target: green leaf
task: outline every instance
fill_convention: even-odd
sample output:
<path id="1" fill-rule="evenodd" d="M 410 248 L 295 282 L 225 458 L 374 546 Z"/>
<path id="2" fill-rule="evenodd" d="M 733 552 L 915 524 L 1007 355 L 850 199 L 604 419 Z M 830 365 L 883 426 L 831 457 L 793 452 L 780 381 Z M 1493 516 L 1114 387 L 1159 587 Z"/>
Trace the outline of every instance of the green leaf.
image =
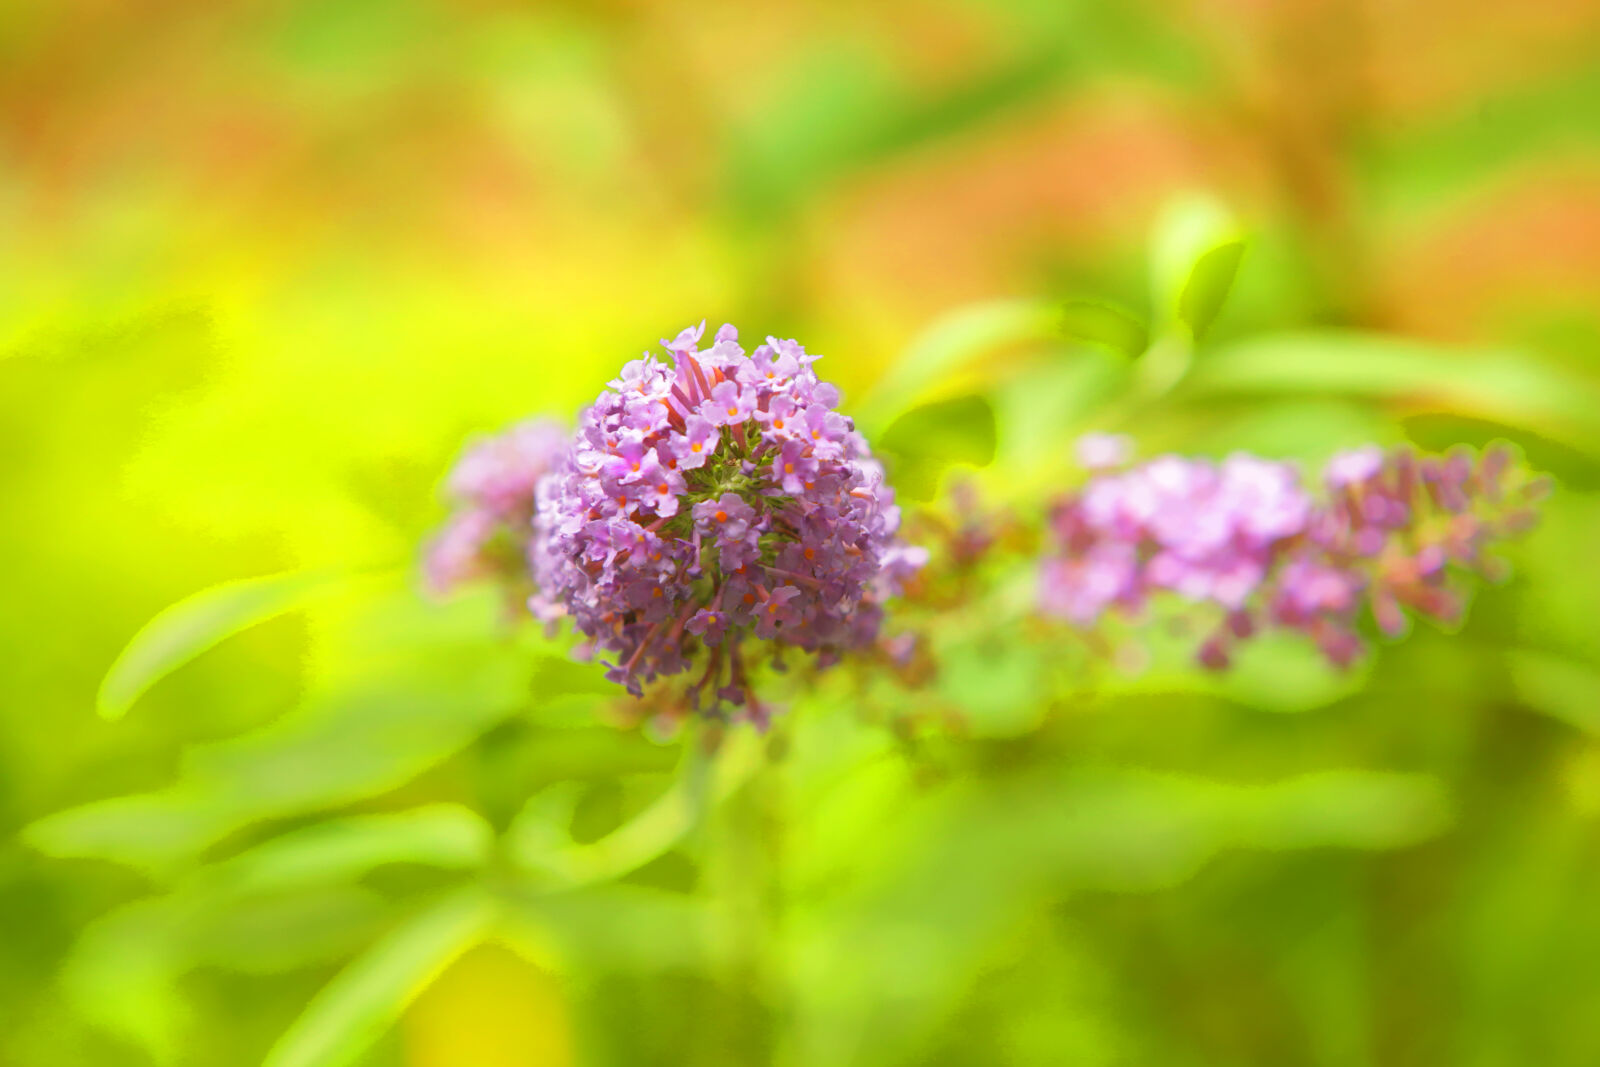
<path id="1" fill-rule="evenodd" d="M 174 957 L 172 932 L 175 918 L 165 900 L 139 901 L 96 919 L 83 932 L 59 971 L 63 997 L 84 1019 L 139 1046 L 156 1064 L 171 1064 L 178 1060 L 189 1015 L 177 983 L 183 967 Z"/>
<path id="2" fill-rule="evenodd" d="M 228 832 L 234 823 L 234 813 L 214 803 L 203 790 L 176 788 L 155 793 L 130 795 L 91 803 L 49 815 L 23 828 L 22 841 L 41 852 L 57 858 L 96 858 L 119 862 L 141 870 L 158 871 L 180 856 L 195 854 Z"/>
<path id="3" fill-rule="evenodd" d="M 1600 690 L 1600 673 L 1594 667 L 1554 653 L 1524 649 L 1505 652 L 1515 695 L 1524 706 L 1562 721 L 1588 734 L 1600 736 L 1600 703 L 1595 699 Z"/>
<path id="4" fill-rule="evenodd" d="M 492 724 L 508 716 L 525 699 L 513 681 L 518 665 L 486 655 L 462 657 L 459 670 L 422 672 L 394 666 L 394 675 L 370 678 L 309 702 L 288 718 L 244 737 L 193 748 L 184 757 L 185 777 L 201 783 L 228 806 L 265 815 L 289 813 L 346 803 L 393 789 L 464 746 Z M 486 674 L 478 676 L 468 664 L 475 664 Z"/>
<path id="5" fill-rule="evenodd" d="M 1185 379 L 1178 396 L 1209 405 L 1217 395 L 1259 396 L 1285 394 L 1341 395 L 1385 404 L 1407 413 L 1425 411 L 1463 414 L 1527 428 L 1592 455 L 1600 455 L 1600 387 L 1519 352 L 1460 350 L 1399 338 L 1351 332 L 1321 331 L 1276 335 L 1230 345 L 1209 353 Z"/>
<path id="6" fill-rule="evenodd" d="M 1207 195 L 1190 194 L 1171 202 L 1159 218 L 1152 241 L 1150 257 L 1153 298 L 1159 319 L 1178 322 L 1197 340 L 1215 319 L 1232 286 L 1244 248 L 1235 218 L 1221 202 Z"/>
<path id="7" fill-rule="evenodd" d="M 712 903 L 690 896 L 637 885 L 597 884 L 569 892 L 515 894 L 509 901 L 502 932 L 530 959 L 543 966 L 560 967 L 565 962 L 580 965 L 586 970 L 660 971 L 704 968 L 709 948 L 714 945 L 715 913 Z"/>
<path id="8" fill-rule="evenodd" d="M 263 1067 L 340 1067 L 357 1059 L 393 1024 L 403 1011 L 449 964 L 480 941 L 494 922 L 494 903 L 479 889 L 473 888 L 448 897 L 410 919 L 345 968 L 321 990 L 268 1053 Z"/>
<path id="9" fill-rule="evenodd" d="M 325 886 L 245 900 L 177 895 L 171 898 L 179 921 L 174 942 L 175 959 L 188 970 L 206 965 L 242 973 L 268 975 L 341 963 L 360 951 L 393 922 L 396 907 L 378 893 L 356 886 Z"/>
<path id="10" fill-rule="evenodd" d="M 321 572 L 293 572 L 223 583 L 193 595 L 161 611 L 136 634 L 111 666 L 99 689 L 96 705 L 99 716 L 109 720 L 119 719 L 156 682 L 230 636 L 297 607 L 332 587 L 342 576 Z"/>
<path id="11" fill-rule="evenodd" d="M 1403 848 L 1434 837 L 1449 824 L 1451 815 L 1447 796 L 1438 781 L 1424 776 L 1350 769 L 1308 774 L 1264 787 L 1262 797 L 1241 789 L 1236 795 L 1238 825 L 1231 831 L 1235 842 L 1248 847 L 1283 848 L 1339 847 L 1362 849 Z"/>
<path id="12" fill-rule="evenodd" d="M 1149 331 L 1145 324 L 1127 312 L 1108 304 L 1086 300 L 1072 300 L 1063 306 L 1061 330 L 1069 339 L 1103 347 L 1131 358 L 1138 357 L 1149 345 Z"/>
<path id="13" fill-rule="evenodd" d="M 162 791 L 99 802 L 49 816 L 26 830 L 27 841 L 52 855 L 103 858 L 160 873 L 251 822 L 324 809 L 388 792 L 462 749 L 489 728 L 527 706 L 535 691 L 529 680 L 538 661 L 533 642 L 508 641 L 494 631 L 492 604 L 433 607 L 408 594 L 399 600 L 366 606 L 350 623 L 367 647 L 352 655 L 291 714 L 248 735 L 194 747 L 184 754 L 181 781 Z M 455 617 L 463 608 L 486 609 L 478 625 Z M 457 634 L 445 624 L 464 626 Z"/>
<path id="14" fill-rule="evenodd" d="M 1000 300 L 961 307 L 939 318 L 913 340 L 902 355 L 884 373 L 870 394 L 855 406 L 857 420 L 865 427 L 876 429 L 936 392 L 960 371 L 1006 347 L 1050 339 L 1057 325 L 1058 312 L 1049 302 L 1032 300 Z"/>
<path id="15" fill-rule="evenodd" d="M 881 53 L 846 38 L 809 49 L 795 49 L 785 68 L 774 71 L 777 90 L 732 137 L 725 176 L 728 203 L 748 220 L 768 222 L 786 215 L 841 177 L 931 143 L 938 143 L 1022 105 L 1056 83 L 1080 76 L 1093 50 L 1081 47 L 1076 34 L 1059 25 L 1051 32 L 1031 34 L 1028 49 L 1007 60 L 979 70 L 941 91 L 931 93 L 908 84 Z"/>
<path id="16" fill-rule="evenodd" d="M 567 797 L 542 795 L 532 798 L 506 833 L 507 850 L 513 861 L 526 870 L 550 876 L 572 886 L 617 878 L 665 854 L 695 828 L 707 806 L 730 796 L 756 772 L 763 760 L 761 740 L 750 731 L 736 731 L 725 736 L 715 756 L 707 759 L 698 737 L 688 739 L 674 784 L 648 808 L 605 837 L 588 844 L 573 844 L 565 824 L 572 812 Z"/>
<path id="17" fill-rule="evenodd" d="M 952 464 L 963 463 L 981 467 L 994 461 L 997 443 L 997 427 L 993 409 L 987 399 L 979 396 L 966 396 L 922 405 L 897 419 L 879 436 L 877 449 L 894 459 L 893 482 L 897 490 L 914 500 L 930 500 L 936 492 L 941 473 Z"/>
<path id="18" fill-rule="evenodd" d="M 1177 311 L 1178 319 L 1188 327 L 1192 336 L 1198 340 L 1205 334 L 1219 313 L 1234 283 L 1245 247 L 1243 241 L 1235 240 L 1223 243 L 1205 252 L 1195 264 L 1191 273 L 1179 296 Z"/>
<path id="19" fill-rule="evenodd" d="M 323 822 L 281 836 L 208 868 L 199 876 L 212 888 L 235 894 L 273 892 L 352 879 L 386 864 L 409 863 L 449 869 L 469 869 L 486 863 L 492 847 L 493 831 L 478 814 L 458 804 L 435 804 L 395 813 L 356 816 Z"/>
<path id="20" fill-rule="evenodd" d="M 205 965 L 252 973 L 275 973 L 336 961 L 361 948 L 392 919 L 393 909 L 384 898 L 349 882 L 385 864 L 415 863 L 456 870 L 482 865 L 492 845 L 491 831 L 477 815 L 457 805 L 439 804 L 399 813 L 352 817 L 300 829 L 194 873 L 166 895 L 129 904 L 97 920 L 77 942 L 65 968 L 69 994 L 90 1017 L 138 1042 L 160 1060 L 181 1045 L 184 1010 L 176 983 L 182 974 Z"/>
<path id="21" fill-rule="evenodd" d="M 1429 776 L 1331 770 L 1272 782 L 1239 783 L 1104 769 L 1019 776 L 1002 785 L 961 783 L 940 789 L 899 792 L 893 817 L 875 828 L 874 840 L 896 842 L 863 864 L 859 849 L 843 850 L 838 869 L 818 874 L 810 894 L 798 894 L 789 924 L 797 1031 L 808 1043 L 799 1059 L 836 1065 L 916 1059 L 914 1043 L 992 959 L 993 946 L 1029 909 L 1059 906 L 1064 895 L 1075 890 L 1149 892 L 1179 885 L 1228 848 L 1400 848 L 1439 832 L 1449 815 L 1442 786 Z"/>

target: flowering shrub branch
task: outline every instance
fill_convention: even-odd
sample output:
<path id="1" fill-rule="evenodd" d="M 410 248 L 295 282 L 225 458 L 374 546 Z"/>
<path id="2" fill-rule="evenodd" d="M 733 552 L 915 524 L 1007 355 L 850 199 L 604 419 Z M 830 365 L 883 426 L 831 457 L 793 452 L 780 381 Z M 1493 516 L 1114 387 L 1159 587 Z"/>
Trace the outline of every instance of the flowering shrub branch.
<path id="1" fill-rule="evenodd" d="M 957 490 L 951 524 L 928 511 L 917 525 L 928 547 L 901 541 L 899 512 L 881 466 L 800 344 L 770 338 L 747 356 L 730 325 L 702 349 L 702 325 L 665 342 L 667 361 L 648 356 L 629 363 L 566 435 L 548 421 L 527 422 L 465 454 L 447 485 L 459 508 L 429 549 L 426 572 L 436 590 L 484 577 L 499 582 L 551 627 L 567 619 L 584 638 L 578 654 L 603 656 L 609 678 L 673 722 L 693 710 L 716 716 L 725 704 L 762 726 L 772 710 L 756 693 L 759 672 L 787 669 L 786 653 L 798 651 L 823 668 L 850 654 L 868 670 L 890 667 L 909 685 L 926 681 L 936 669 L 914 626 L 884 638 L 885 601 L 905 591 L 918 603 L 912 619 L 962 611 L 986 557 L 1038 553 L 1040 614 L 1091 631 L 1110 613 L 1138 620 L 1163 603 L 1199 613 L 1206 630 L 1195 653 L 1202 667 L 1224 670 L 1243 641 L 1268 628 L 1302 633 L 1337 667 L 1349 666 L 1363 651 L 1360 618 L 1368 612 L 1385 635 L 1399 636 L 1411 614 L 1452 623 L 1465 608 L 1467 575 L 1497 576 L 1500 567 L 1486 549 L 1530 527 L 1548 483 L 1527 473 L 1504 447 L 1431 458 L 1371 446 L 1333 456 L 1315 493 L 1292 464 L 1238 453 L 1218 462 L 1169 455 L 1133 464 L 1127 437 L 1093 433 L 1077 441 L 1078 462 L 1092 477 L 1051 504 L 1042 551 L 1009 514 L 983 512 L 970 489 Z M 664 688 L 656 682 L 680 675 L 687 683 Z"/>
<path id="2" fill-rule="evenodd" d="M 1041 567 L 1041 606 L 1046 613 L 1089 628 L 1110 610 L 1137 617 L 1156 595 L 1211 608 L 1219 620 L 1197 650 L 1201 665 L 1225 669 L 1237 644 L 1269 626 L 1302 632 L 1337 666 L 1347 666 L 1362 653 L 1358 619 L 1366 608 L 1386 636 L 1400 636 L 1408 627 L 1406 611 L 1449 624 L 1461 617 L 1465 602 L 1464 574 L 1497 577 L 1502 567 L 1485 549 L 1530 527 L 1549 484 L 1518 466 L 1508 448 L 1494 447 L 1478 456 L 1464 449 L 1440 458 L 1372 446 L 1337 454 L 1322 471 L 1325 494 L 1319 499 L 1303 486 L 1294 466 L 1238 453 L 1218 463 L 1167 455 L 1126 469 L 1127 441 L 1095 436 L 1079 441 L 1080 462 L 1101 473 L 1054 505 L 1050 521 L 1055 543 Z"/>

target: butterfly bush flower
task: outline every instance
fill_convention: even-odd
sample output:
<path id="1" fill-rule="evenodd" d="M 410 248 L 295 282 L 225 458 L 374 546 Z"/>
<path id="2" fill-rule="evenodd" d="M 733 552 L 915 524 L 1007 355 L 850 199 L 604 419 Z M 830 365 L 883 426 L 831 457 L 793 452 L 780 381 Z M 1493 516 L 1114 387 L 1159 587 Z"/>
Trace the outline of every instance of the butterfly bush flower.
<path id="1" fill-rule="evenodd" d="M 542 418 L 526 421 L 467 450 L 447 477 L 446 492 L 456 509 L 430 543 L 424 558 L 424 576 L 429 589 L 442 594 L 466 583 L 480 579 L 527 580 L 529 567 L 527 553 L 532 534 L 536 484 L 551 470 L 566 447 L 569 434 L 556 420 Z"/>
<path id="2" fill-rule="evenodd" d="M 1112 469 L 1125 465 L 1132 454 L 1132 440 L 1124 435 L 1093 433 L 1081 436 L 1074 445 L 1078 464 L 1086 470 L 1093 471 Z"/>
<path id="3" fill-rule="evenodd" d="M 779 663 L 786 648 L 814 654 L 822 665 L 877 640 L 883 602 L 923 562 L 924 554 L 895 540 L 901 516 L 879 466 L 852 421 L 836 411 L 840 393 L 815 375 L 812 357 L 795 341 L 770 338 L 747 356 L 732 325 L 721 327 L 709 347 L 701 347 L 703 324 L 662 343 L 670 359 L 643 358 L 629 363 L 586 412 L 555 474 L 540 486 L 532 556 L 538 593 L 529 601 L 536 616 L 550 623 L 567 616 L 610 667 L 609 676 L 637 695 L 654 679 L 695 671 L 686 696 L 696 708 L 704 698 L 745 706 L 758 721 L 766 713 L 750 689 L 757 654 Z"/>
<path id="4" fill-rule="evenodd" d="M 1514 466 L 1510 452 L 1497 447 L 1478 457 L 1466 450 L 1431 459 L 1372 446 L 1334 456 L 1323 470 L 1324 493 L 1314 498 L 1291 465 L 1237 453 L 1220 462 L 1165 456 L 1122 470 L 1108 470 L 1127 460 L 1095 440 L 1079 450 L 1101 462 L 1083 464 L 1104 471 L 1057 504 L 1050 519 L 1056 546 L 1041 566 L 1041 608 L 1085 629 L 1112 611 L 1135 617 L 1157 595 L 1208 608 L 1220 621 L 1197 651 L 1203 666 L 1225 668 L 1236 644 L 1268 626 L 1307 634 L 1334 665 L 1347 666 L 1364 650 L 1357 623 L 1366 611 L 1386 635 L 1397 636 L 1408 627 L 1408 613 L 1450 623 L 1465 607 L 1461 573 L 1496 574 L 1499 566 L 1483 550 L 1530 527 L 1546 484 Z"/>

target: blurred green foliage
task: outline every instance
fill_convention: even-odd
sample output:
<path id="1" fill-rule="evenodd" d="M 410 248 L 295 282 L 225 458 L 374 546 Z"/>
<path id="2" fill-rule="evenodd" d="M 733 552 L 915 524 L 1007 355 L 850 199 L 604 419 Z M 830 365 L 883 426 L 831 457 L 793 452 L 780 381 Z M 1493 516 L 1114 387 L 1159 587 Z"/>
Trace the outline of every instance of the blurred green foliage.
<path id="1" fill-rule="evenodd" d="M 939 2 L 735 10 L 708 4 L 359 3 L 23 4 L 0 8 L 0 568 L 0 940 L 0 1062 L 33 1065 L 757 1064 L 1590 1065 L 1599 1057 L 1600 585 L 1600 300 L 1596 16 L 1584 5 Z M 1294 643 L 1261 643 L 1227 677 L 1198 677 L 1169 633 L 1137 672 L 1030 618 L 1031 574 L 996 563 L 961 610 L 931 620 L 940 670 L 923 690 L 841 670 L 793 700 L 773 733 L 659 739 L 627 724 L 604 680 L 486 594 L 436 605 L 415 593 L 415 546 L 440 515 L 435 486 L 462 439 L 535 411 L 570 414 L 639 349 L 706 315 L 805 340 L 906 491 L 948 521 L 953 485 L 1029 520 L 1073 478 L 1069 441 L 1090 428 L 1132 432 L 1145 452 L 1254 450 L 1314 462 L 1350 444 L 1512 441 L 1560 483 L 1545 520 L 1457 634 L 1422 628 L 1349 675 L 1334 675 Z"/>

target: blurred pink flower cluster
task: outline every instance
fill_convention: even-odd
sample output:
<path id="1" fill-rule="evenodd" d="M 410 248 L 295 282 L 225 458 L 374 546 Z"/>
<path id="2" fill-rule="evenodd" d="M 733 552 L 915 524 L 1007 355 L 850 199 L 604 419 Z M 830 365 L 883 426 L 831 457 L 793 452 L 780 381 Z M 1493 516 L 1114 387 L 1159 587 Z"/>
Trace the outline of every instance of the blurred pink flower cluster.
<path id="1" fill-rule="evenodd" d="M 1200 645 L 1197 658 L 1209 668 L 1226 667 L 1237 644 L 1267 626 L 1304 632 L 1333 664 L 1345 667 L 1362 653 L 1359 619 L 1366 610 L 1387 636 L 1405 631 L 1409 613 L 1449 623 L 1460 616 L 1466 599 L 1463 574 L 1495 575 L 1499 568 L 1486 549 L 1531 527 L 1547 484 L 1523 471 L 1505 447 L 1432 458 L 1371 446 L 1333 456 L 1323 470 L 1319 495 L 1304 487 L 1295 466 L 1238 453 L 1218 462 L 1167 455 L 1129 467 L 1126 440 L 1094 436 L 1079 443 L 1080 462 L 1096 473 L 1085 486 L 1056 503 L 1050 519 L 1054 542 L 1042 565 L 1040 597 L 1044 612 L 1090 628 L 1110 611 L 1136 616 L 1158 595 L 1192 605 L 1209 605 L 1220 620 Z"/>

